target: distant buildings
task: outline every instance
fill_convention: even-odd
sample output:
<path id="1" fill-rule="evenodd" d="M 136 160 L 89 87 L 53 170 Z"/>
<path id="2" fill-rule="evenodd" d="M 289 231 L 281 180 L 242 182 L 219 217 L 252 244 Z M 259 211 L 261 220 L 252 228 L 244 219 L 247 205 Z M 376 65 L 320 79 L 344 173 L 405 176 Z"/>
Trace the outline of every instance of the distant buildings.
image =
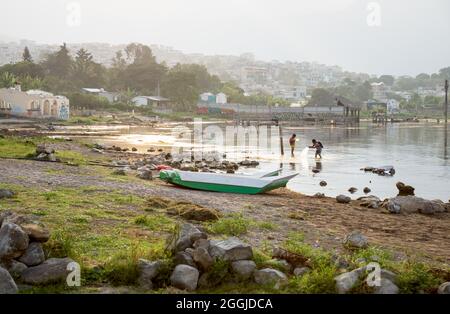
<path id="1" fill-rule="evenodd" d="M 5 115 L 18 116 L 32 118 L 50 118 L 64 120 L 69 119 L 69 100 L 63 96 L 56 96 L 47 92 L 39 90 L 30 90 L 26 92 L 21 91 L 20 85 L 17 85 L 13 88 L 6 88 L 0 89 L 0 113 Z"/>
<path id="2" fill-rule="evenodd" d="M 116 102 L 119 101 L 120 95 L 119 93 L 115 92 L 110 92 L 106 91 L 102 88 L 82 88 L 82 92 L 86 94 L 89 94 L 98 96 L 106 98 L 110 103 Z"/>
<path id="3" fill-rule="evenodd" d="M 222 93 L 214 94 L 209 92 L 205 92 L 205 93 L 200 94 L 200 102 L 212 104 L 224 104 L 228 103 L 226 94 Z"/>
<path id="4" fill-rule="evenodd" d="M 171 105 L 170 99 L 158 96 L 137 96 L 132 99 L 132 102 L 137 106 L 147 106 L 153 110 L 155 112 L 169 112 L 172 110 Z"/>
<path id="5" fill-rule="evenodd" d="M 376 83 L 372 83 L 371 85 L 373 93 L 373 98 L 378 101 L 383 102 L 387 102 L 388 99 L 387 94 L 390 90 L 383 82 L 380 82 Z"/>

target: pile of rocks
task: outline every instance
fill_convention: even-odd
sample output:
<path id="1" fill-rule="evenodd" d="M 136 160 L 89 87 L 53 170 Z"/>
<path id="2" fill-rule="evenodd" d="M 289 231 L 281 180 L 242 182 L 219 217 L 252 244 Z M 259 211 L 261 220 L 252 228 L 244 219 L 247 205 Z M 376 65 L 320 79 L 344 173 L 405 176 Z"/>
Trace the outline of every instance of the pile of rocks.
<path id="1" fill-rule="evenodd" d="M 42 285 L 64 281 L 68 275 L 67 265 L 73 261 L 66 258 L 52 258 L 46 260 L 43 248 L 43 244 L 49 240 L 50 234 L 48 230 L 41 224 L 27 217 L 19 215 L 7 211 L 0 214 L 0 294 L 17 293 L 19 289 L 17 283 L 23 285 Z"/>
<path id="2" fill-rule="evenodd" d="M 383 176 L 393 176 L 395 173 L 395 169 L 392 167 L 383 167 L 379 168 L 367 166 L 368 167 L 366 167 L 359 169 L 366 172 L 370 172 Z"/>
<path id="3" fill-rule="evenodd" d="M 209 240 L 207 234 L 192 224 L 188 223 L 182 225 L 177 235 L 169 241 L 169 247 L 172 253 L 172 262 L 162 260 L 156 261 L 139 260 L 140 273 L 139 282 L 144 289 L 153 289 L 153 280 L 165 270 L 167 265 L 175 266 L 170 272 L 169 282 L 172 286 L 182 290 L 193 291 L 199 288 L 208 288 L 213 287 L 227 280 L 247 281 L 252 280 L 258 284 L 279 286 L 287 281 L 287 276 L 280 270 L 268 267 L 258 270 L 256 264 L 253 260 L 253 251 L 251 246 L 234 237 L 223 240 Z"/>
<path id="4" fill-rule="evenodd" d="M 55 154 L 55 150 L 43 144 L 41 144 L 37 146 L 34 160 L 53 162 L 57 162 L 61 161 L 57 158 Z"/>
<path id="5" fill-rule="evenodd" d="M 151 176 L 151 171 L 156 169 L 158 165 L 162 165 L 169 166 L 173 168 L 185 171 L 200 172 L 211 172 L 220 171 L 228 173 L 234 173 L 240 166 L 249 167 L 256 167 L 260 163 L 256 161 L 245 160 L 238 163 L 226 160 L 217 160 L 215 159 L 211 160 L 203 159 L 200 161 L 194 161 L 191 157 L 187 158 L 183 158 L 182 156 L 172 156 L 172 154 L 163 152 L 156 155 L 148 156 L 141 158 L 114 160 L 113 165 L 117 167 L 121 167 L 125 170 L 138 170 L 138 177 L 149 180 Z M 98 152 L 103 152 L 98 148 L 102 146 L 97 146 L 93 148 Z"/>
<path id="6" fill-rule="evenodd" d="M 397 196 L 393 198 L 387 199 L 382 202 L 380 206 L 381 206 L 390 213 L 397 214 L 403 213 L 406 214 L 415 213 L 419 213 L 427 215 L 431 215 L 437 213 L 450 212 L 450 203 L 445 203 L 440 200 L 427 200 L 419 197 L 408 195 L 410 196 Z"/>

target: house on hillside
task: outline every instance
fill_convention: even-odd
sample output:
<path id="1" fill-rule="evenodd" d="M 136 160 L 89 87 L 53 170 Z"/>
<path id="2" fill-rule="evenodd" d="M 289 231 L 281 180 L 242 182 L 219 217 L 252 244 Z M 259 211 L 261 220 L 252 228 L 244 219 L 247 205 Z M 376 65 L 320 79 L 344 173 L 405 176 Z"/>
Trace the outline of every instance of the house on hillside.
<path id="1" fill-rule="evenodd" d="M 0 114 L 7 115 L 31 118 L 50 118 L 64 120 L 69 120 L 69 99 L 63 96 L 54 95 L 51 93 L 39 90 L 22 91 L 20 85 L 16 85 L 15 87 L 9 88 L 4 88 L 0 89 Z"/>
<path id="2" fill-rule="evenodd" d="M 120 94 L 116 92 L 110 92 L 106 91 L 102 88 L 83 88 L 81 89 L 82 93 L 87 94 L 103 97 L 105 98 L 111 103 L 119 101 L 120 97 Z"/>
<path id="3" fill-rule="evenodd" d="M 137 96 L 132 99 L 132 102 L 137 106 L 145 106 L 149 107 L 155 112 L 171 112 L 172 108 L 170 99 L 159 96 Z"/>

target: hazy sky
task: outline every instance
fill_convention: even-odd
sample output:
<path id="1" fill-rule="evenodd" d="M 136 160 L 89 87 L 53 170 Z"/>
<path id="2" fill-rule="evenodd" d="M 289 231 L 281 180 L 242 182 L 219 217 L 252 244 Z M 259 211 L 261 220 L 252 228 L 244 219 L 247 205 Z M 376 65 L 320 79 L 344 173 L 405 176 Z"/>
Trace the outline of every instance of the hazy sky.
<path id="1" fill-rule="evenodd" d="M 168 45 L 185 52 L 198 52 L 208 54 L 239 54 L 252 51 L 258 59 L 267 60 L 317 61 L 321 63 L 341 66 L 347 70 L 378 74 L 415 75 L 421 72 L 435 72 L 440 68 L 450 65 L 450 1 L 446 0 L 220 0 L 83 0 L 76 1 L 60 0 L 25 0 L 5 1 L 1 2 L 0 36 L 18 39 L 25 38 L 47 43 L 76 42 L 93 42 L 127 43 L 134 41 L 150 44 Z M 80 20 L 76 16 L 76 11 L 67 6 L 72 2 L 81 7 Z M 370 2 L 376 5 L 368 8 Z"/>

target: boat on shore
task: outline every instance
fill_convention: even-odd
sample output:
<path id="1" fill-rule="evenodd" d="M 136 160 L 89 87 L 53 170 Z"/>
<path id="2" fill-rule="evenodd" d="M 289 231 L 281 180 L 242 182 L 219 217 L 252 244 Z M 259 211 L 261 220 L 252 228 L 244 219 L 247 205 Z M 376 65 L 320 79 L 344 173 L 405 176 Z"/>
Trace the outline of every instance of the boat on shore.
<path id="1" fill-rule="evenodd" d="M 252 175 L 221 174 L 217 173 L 194 172 L 175 170 L 164 170 L 160 172 L 160 179 L 164 181 L 179 186 L 199 190 L 227 193 L 250 194 L 257 194 L 262 193 L 286 186 L 290 179 L 294 178 L 298 173 L 292 173 L 281 174 L 281 170 L 260 173 Z"/>

